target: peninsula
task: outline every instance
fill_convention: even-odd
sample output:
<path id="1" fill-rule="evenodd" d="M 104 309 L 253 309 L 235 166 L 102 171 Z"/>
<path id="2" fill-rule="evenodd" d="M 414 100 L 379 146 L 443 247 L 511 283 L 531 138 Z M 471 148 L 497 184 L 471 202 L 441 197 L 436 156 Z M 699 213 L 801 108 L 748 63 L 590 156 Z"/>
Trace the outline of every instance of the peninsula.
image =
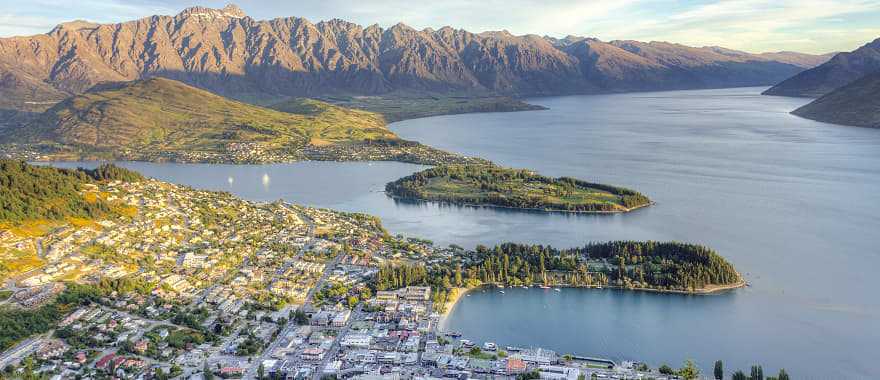
<path id="1" fill-rule="evenodd" d="M 386 193 L 392 197 L 415 200 L 444 202 L 453 204 L 564 212 L 603 213 L 628 212 L 651 204 L 651 200 L 646 196 L 633 190 L 608 185 L 593 183 L 567 177 L 553 178 L 543 176 L 528 170 L 504 168 L 493 165 L 457 165 L 453 164 L 434 167 L 391 182 L 386 185 Z"/>

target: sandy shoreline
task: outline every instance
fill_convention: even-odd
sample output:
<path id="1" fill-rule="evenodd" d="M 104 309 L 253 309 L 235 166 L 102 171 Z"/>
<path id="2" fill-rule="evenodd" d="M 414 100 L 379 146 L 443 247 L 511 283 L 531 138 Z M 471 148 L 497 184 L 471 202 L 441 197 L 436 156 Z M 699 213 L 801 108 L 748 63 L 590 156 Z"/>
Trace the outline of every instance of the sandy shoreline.
<path id="1" fill-rule="evenodd" d="M 454 309 L 458 302 L 460 298 L 470 291 L 480 287 L 457 287 L 451 289 L 447 297 L 447 299 L 444 305 L 444 311 L 440 317 L 439 323 L 441 327 L 444 325 L 446 319 L 451 313 Z"/>

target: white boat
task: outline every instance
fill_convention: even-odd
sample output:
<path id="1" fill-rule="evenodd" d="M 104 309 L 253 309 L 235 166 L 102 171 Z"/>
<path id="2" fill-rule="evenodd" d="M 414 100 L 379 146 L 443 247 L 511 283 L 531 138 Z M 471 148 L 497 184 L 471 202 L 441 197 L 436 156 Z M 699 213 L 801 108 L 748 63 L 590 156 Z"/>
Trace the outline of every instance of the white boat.
<path id="1" fill-rule="evenodd" d="M 559 288 L 555 288 L 552 290 L 559 292 L 561 292 L 561 289 Z"/>
<path id="2" fill-rule="evenodd" d="M 494 351 L 497 349 L 497 345 L 495 343 L 491 342 L 487 342 L 483 344 L 483 349 L 487 351 Z"/>

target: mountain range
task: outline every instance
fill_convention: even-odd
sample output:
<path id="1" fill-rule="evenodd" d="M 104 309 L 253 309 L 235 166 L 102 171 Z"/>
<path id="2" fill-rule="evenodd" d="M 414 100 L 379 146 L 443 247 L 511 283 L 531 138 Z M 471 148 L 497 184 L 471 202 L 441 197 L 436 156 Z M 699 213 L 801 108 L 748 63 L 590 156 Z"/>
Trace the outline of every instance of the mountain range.
<path id="1" fill-rule="evenodd" d="M 154 77 L 169 78 L 228 97 L 258 104 L 274 103 L 292 97 L 334 94 L 369 95 L 403 92 L 521 96 L 770 85 L 823 62 L 828 56 L 788 52 L 755 54 L 715 47 L 693 47 L 663 42 L 610 41 L 572 36 L 562 39 L 532 35 L 515 36 L 505 31 L 475 33 L 449 27 L 417 30 L 401 23 L 386 29 L 375 25 L 365 27 L 338 19 L 313 23 L 297 16 L 257 21 L 232 4 L 221 9 L 191 7 L 174 16 L 153 16 L 115 24 L 98 24 L 81 21 L 62 23 L 46 34 L 0 39 L 0 109 L 37 113 L 72 95 L 80 94 L 103 82 L 122 82 Z"/>
<path id="2" fill-rule="evenodd" d="M 802 72 L 787 79 L 765 91 L 765 95 L 773 95 L 818 98 L 867 75 L 880 71 L 880 38 L 879 38 L 853 51 L 837 54 L 826 62 L 813 68 Z"/>

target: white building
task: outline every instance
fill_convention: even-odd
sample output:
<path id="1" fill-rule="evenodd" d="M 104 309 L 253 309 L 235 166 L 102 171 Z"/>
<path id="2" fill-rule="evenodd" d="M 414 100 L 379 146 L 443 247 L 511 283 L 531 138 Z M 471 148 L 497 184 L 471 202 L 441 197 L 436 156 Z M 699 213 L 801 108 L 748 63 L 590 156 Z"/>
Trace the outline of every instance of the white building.
<path id="1" fill-rule="evenodd" d="M 347 334 L 340 342 L 341 346 L 348 348 L 356 348 L 365 349 L 369 348 L 372 341 L 372 337 L 368 335 L 362 334 Z"/>

